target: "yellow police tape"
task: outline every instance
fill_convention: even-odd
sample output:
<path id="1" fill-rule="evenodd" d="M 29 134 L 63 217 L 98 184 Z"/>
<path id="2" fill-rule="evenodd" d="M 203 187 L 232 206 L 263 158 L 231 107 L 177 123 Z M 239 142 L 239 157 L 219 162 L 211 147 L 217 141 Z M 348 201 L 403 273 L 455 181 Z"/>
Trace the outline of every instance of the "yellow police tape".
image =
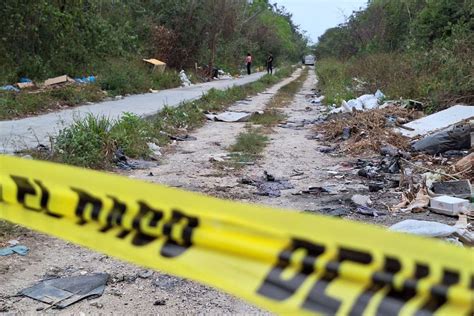
<path id="1" fill-rule="evenodd" d="M 0 156 L 0 218 L 76 243 L 137 264 L 199 281 L 216 287 L 280 314 L 399 315 L 469 315 L 473 314 L 474 258 L 473 251 L 449 245 L 445 242 L 390 232 L 378 227 L 342 220 L 227 201 L 153 184 L 140 182 L 118 176 L 51 163 Z"/>

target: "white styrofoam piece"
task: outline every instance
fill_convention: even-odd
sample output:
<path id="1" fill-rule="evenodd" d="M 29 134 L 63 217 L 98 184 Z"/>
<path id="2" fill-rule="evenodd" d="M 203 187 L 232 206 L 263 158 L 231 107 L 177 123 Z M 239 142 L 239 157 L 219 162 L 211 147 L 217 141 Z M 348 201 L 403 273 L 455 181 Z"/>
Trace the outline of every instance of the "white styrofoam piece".
<path id="1" fill-rule="evenodd" d="M 469 207 L 469 201 L 462 199 L 449 196 L 439 196 L 430 199 L 430 208 L 438 212 L 445 214 L 451 215 L 455 215 Z"/>
<path id="2" fill-rule="evenodd" d="M 398 129 L 401 134 L 408 137 L 412 137 L 420 135 L 425 135 L 431 132 L 448 127 L 461 121 L 474 117 L 474 106 L 462 105 L 456 105 L 447 109 L 422 118 L 408 123 L 403 126 L 414 129 L 413 131 L 402 129 Z"/>

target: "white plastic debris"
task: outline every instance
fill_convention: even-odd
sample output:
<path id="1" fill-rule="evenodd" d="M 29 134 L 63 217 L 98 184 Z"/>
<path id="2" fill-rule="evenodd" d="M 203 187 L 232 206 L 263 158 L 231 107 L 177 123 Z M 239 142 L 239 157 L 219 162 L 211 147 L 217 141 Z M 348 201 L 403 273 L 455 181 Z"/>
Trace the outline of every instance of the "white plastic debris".
<path id="1" fill-rule="evenodd" d="M 389 227 L 389 230 L 414 234 L 417 235 L 431 237 L 446 237 L 451 235 L 457 232 L 457 228 L 452 226 L 436 222 L 429 221 L 415 220 L 408 219 L 395 224 Z"/>
<path id="2" fill-rule="evenodd" d="M 150 143 L 152 142 L 148 143 L 147 144 L 149 149 L 152 151 L 155 156 L 160 156 L 162 155 L 160 150 L 162 149 L 157 145 L 154 143 Z"/>
<path id="3" fill-rule="evenodd" d="M 193 85 L 189 79 L 186 74 L 184 70 L 181 70 L 179 74 L 179 77 L 181 81 L 181 85 L 184 87 Z"/>
<path id="4" fill-rule="evenodd" d="M 385 97 L 385 96 L 382 92 L 382 91 L 378 89 L 375 93 L 374 96 L 380 101 L 382 101 Z"/>

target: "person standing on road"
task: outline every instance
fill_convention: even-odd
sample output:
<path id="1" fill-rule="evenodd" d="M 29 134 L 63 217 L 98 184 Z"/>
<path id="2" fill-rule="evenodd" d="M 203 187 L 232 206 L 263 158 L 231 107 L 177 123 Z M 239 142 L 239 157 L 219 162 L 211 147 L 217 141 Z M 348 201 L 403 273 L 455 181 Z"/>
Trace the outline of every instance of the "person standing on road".
<path id="1" fill-rule="evenodd" d="M 245 59 L 247 70 L 247 74 L 250 75 L 251 73 L 251 71 L 252 57 L 250 53 L 248 53 L 246 59 Z"/>
<path id="2" fill-rule="evenodd" d="M 267 58 L 267 74 L 272 74 L 273 72 L 273 61 L 274 59 L 272 53 L 270 52 Z"/>

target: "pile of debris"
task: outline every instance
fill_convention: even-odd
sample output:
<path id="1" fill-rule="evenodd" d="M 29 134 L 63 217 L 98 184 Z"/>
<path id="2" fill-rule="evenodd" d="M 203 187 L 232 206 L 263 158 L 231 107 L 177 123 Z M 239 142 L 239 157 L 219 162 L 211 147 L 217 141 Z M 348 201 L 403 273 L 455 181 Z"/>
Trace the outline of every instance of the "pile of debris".
<path id="1" fill-rule="evenodd" d="M 381 147 L 388 144 L 404 150 L 409 148 L 409 140 L 395 131 L 391 127 L 399 126 L 419 116 L 417 112 L 409 109 L 392 106 L 381 109 L 376 109 L 369 111 L 355 111 L 350 113 L 330 114 L 324 123 L 315 126 L 315 131 L 321 133 L 324 140 L 333 142 L 336 140 L 344 141 L 342 148 L 345 151 L 355 154 L 359 154 L 371 151 L 378 152 Z"/>

